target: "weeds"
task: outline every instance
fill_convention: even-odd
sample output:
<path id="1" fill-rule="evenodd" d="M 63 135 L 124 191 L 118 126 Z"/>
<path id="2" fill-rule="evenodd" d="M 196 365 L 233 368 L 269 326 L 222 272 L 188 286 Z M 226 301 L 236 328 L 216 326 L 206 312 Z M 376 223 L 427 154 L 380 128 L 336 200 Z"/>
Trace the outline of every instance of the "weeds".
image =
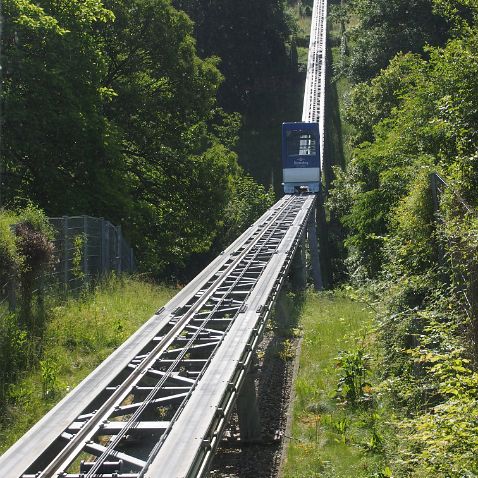
<path id="1" fill-rule="evenodd" d="M 79 281 L 85 280 L 85 274 L 82 267 L 83 262 L 84 250 L 84 246 L 86 239 L 85 234 L 78 234 L 73 241 L 72 267 L 73 277 Z"/>
<path id="2" fill-rule="evenodd" d="M 356 350 L 341 352 L 337 358 L 337 367 L 339 368 L 341 375 L 338 381 L 337 394 L 337 398 L 354 407 L 360 404 L 369 403 L 371 399 L 370 391 L 372 385 L 365 379 L 369 373 L 369 368 L 370 356 L 361 348 Z"/>
<path id="3" fill-rule="evenodd" d="M 347 417 L 342 418 L 342 419 L 335 421 L 332 422 L 334 430 L 339 434 L 340 438 L 340 440 L 335 440 L 341 443 L 346 444 L 347 440 L 347 429 L 348 431 L 350 425 L 349 421 Z"/>
<path id="4" fill-rule="evenodd" d="M 383 470 L 376 472 L 371 475 L 370 474 L 370 478 L 393 478 L 393 475 L 391 470 L 389 467 L 385 467 Z"/>
<path id="5" fill-rule="evenodd" d="M 59 367 L 52 359 L 48 359 L 40 361 L 40 366 L 42 389 L 42 393 L 43 399 L 53 398 L 58 390 L 58 379 Z"/>
<path id="6" fill-rule="evenodd" d="M 365 449 L 370 452 L 373 453 L 381 453 L 383 450 L 383 443 L 381 435 L 378 432 L 376 428 L 372 428 L 372 434 L 369 440 L 365 444 Z"/>
<path id="7" fill-rule="evenodd" d="M 369 330 L 373 319 L 361 303 L 351 301 L 339 294 L 323 293 L 308 295 L 300 322 L 303 332 L 303 338 L 298 377 L 295 384 L 296 398 L 294 405 L 294 420 L 292 434 L 294 440 L 290 442 L 284 474 L 285 478 L 320 476 L 324 478 L 353 478 L 392 477 L 385 474 L 384 441 L 382 434 L 383 421 L 377 412 L 375 394 L 371 384 L 374 378 L 372 357 L 375 353 L 372 335 L 367 332 L 366 339 L 357 344 L 356 337 Z M 315 452 L 307 453 L 310 445 Z"/>
<path id="8" fill-rule="evenodd" d="M 18 328 L 14 316 L 3 317 L 0 321 L 0 371 L 2 380 L 9 379 L 9 385 L 0 389 L 0 454 L 24 433 L 58 401 L 105 359 L 108 355 L 152 315 L 154 311 L 176 292 L 127 278 L 123 280 L 112 278 L 93 290 L 52 309 L 41 341 L 33 342 L 26 332 Z"/>
<path id="9" fill-rule="evenodd" d="M 282 344 L 282 347 L 279 353 L 279 356 L 284 362 L 293 360 L 295 356 L 295 346 L 293 341 L 289 339 L 285 339 Z"/>

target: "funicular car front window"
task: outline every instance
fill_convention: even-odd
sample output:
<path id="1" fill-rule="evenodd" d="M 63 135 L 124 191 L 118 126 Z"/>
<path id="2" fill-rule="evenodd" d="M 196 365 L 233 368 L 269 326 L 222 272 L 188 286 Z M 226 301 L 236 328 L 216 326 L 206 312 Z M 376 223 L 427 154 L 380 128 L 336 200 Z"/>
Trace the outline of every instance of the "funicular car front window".
<path id="1" fill-rule="evenodd" d="M 296 131 L 287 132 L 287 155 L 316 155 L 316 140 L 313 134 Z"/>

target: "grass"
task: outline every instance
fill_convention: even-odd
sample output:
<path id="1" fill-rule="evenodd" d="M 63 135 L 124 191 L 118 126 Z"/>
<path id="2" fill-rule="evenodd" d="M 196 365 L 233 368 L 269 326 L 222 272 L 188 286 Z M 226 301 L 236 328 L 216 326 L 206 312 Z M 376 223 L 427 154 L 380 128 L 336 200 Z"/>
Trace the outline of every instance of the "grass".
<path id="1" fill-rule="evenodd" d="M 343 75 L 337 75 L 342 61 L 341 45 L 342 35 L 341 26 L 337 23 L 329 22 L 329 47 L 330 61 L 332 65 L 332 75 L 329 75 L 329 79 L 335 74 L 335 78 L 330 83 L 329 89 L 333 88 L 332 97 L 332 106 L 328 109 L 327 113 L 329 120 L 331 116 L 337 117 L 338 121 L 332 118 L 332 122 L 336 124 L 332 127 L 337 131 L 334 134 L 338 136 L 334 141 L 341 143 L 338 148 L 333 149 L 334 154 L 339 154 L 342 160 L 334 162 L 343 166 L 349 163 L 352 157 L 353 151 L 352 143 L 354 132 L 354 127 L 345 120 L 346 99 L 354 86 L 347 77 Z M 359 23 L 359 16 L 353 15 L 346 26 L 346 30 L 349 31 L 356 27 Z M 350 39 L 348 45 L 348 50 L 354 46 Z"/>
<path id="2" fill-rule="evenodd" d="M 301 14 L 301 6 L 302 2 L 301 0 L 298 0 L 292 3 L 294 4 L 289 5 L 290 12 L 295 19 L 298 30 L 298 36 L 301 36 L 305 38 L 309 36 L 311 28 L 311 24 L 312 18 L 309 14 L 309 16 L 304 13 Z M 305 5 L 303 5 L 302 10 L 305 10 Z"/>
<path id="3" fill-rule="evenodd" d="M 345 76 L 340 76 L 334 81 L 337 101 L 335 105 L 340 123 L 340 129 L 339 131 L 341 138 L 342 145 L 341 146 L 343 158 L 342 164 L 348 164 L 352 157 L 353 148 L 352 145 L 352 138 L 354 133 L 353 126 L 346 121 L 344 117 L 345 107 L 346 109 L 345 102 L 347 97 L 350 93 L 353 86 Z M 332 62 L 335 66 L 339 62 L 341 53 L 340 52 L 340 47 L 331 47 Z"/>
<path id="4" fill-rule="evenodd" d="M 289 7 L 292 15 L 295 19 L 297 28 L 296 39 L 298 43 L 297 49 L 298 57 L 299 71 L 303 72 L 307 71 L 308 55 L 308 50 L 311 26 L 311 17 L 301 13 L 301 1 L 299 0 Z M 302 10 L 306 7 L 302 6 Z"/>
<path id="5" fill-rule="evenodd" d="M 344 372 L 338 365 L 337 357 L 341 352 L 363 350 L 372 356 L 372 365 L 377 352 L 374 344 L 373 318 L 364 305 L 351 300 L 339 293 L 313 293 L 309 291 L 300 320 L 303 336 L 298 375 L 295 384 L 295 399 L 293 405 L 293 423 L 284 471 L 284 478 L 322 478 L 379 477 L 384 467 L 380 448 L 382 431 L 378 429 L 378 410 L 372 406 L 353 406 L 337 398 L 338 382 Z"/>
<path id="6" fill-rule="evenodd" d="M 147 320 L 151 317 L 156 310 L 170 299 L 177 291 L 171 288 L 154 285 L 132 278 L 112 278 L 91 292 L 52 309 L 44 336 L 42 356 L 40 362 L 24 373 L 19 381 L 9 389 L 9 398 L 5 409 L 0 411 L 0 453 L 2 453 L 17 440 L 49 410 Z"/>

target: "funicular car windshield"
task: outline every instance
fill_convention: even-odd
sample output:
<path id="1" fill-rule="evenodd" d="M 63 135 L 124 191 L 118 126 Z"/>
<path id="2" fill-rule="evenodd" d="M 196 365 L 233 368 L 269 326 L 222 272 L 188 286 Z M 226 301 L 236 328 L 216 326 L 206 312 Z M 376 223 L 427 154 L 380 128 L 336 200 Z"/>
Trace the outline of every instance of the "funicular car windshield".
<path id="1" fill-rule="evenodd" d="M 316 155 L 316 139 L 314 134 L 306 132 L 300 131 L 287 131 L 286 135 L 287 149 L 287 155 L 289 156 Z"/>

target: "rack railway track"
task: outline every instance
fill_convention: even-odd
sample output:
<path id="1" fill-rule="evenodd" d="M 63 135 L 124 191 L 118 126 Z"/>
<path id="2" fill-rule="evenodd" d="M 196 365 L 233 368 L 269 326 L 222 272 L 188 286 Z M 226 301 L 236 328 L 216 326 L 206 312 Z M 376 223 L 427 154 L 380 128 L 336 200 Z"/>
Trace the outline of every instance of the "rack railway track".
<path id="1" fill-rule="evenodd" d="M 205 475 L 247 374 L 268 318 L 308 227 L 311 243 L 315 241 L 315 195 L 289 195 L 282 198 L 239 238 L 105 361 L 0 458 L 0 477 L 8 478 L 191 478 Z M 304 98 L 303 121 L 319 123 L 321 139 L 321 166 L 323 162 L 326 29 L 327 0 L 314 0 L 307 79 Z"/>
<path id="2" fill-rule="evenodd" d="M 0 458 L 1 476 L 20 478 L 43 478 L 52 477 L 75 478 L 121 478 L 203 476 L 220 438 L 278 292 L 285 278 L 296 249 L 303 236 L 309 216 L 314 209 L 315 197 L 311 195 L 299 196 L 286 196 L 265 214 L 189 285 L 173 299 L 78 387 Z"/>
<path id="3" fill-rule="evenodd" d="M 320 144 L 320 163 L 323 170 L 325 135 L 325 97 L 326 75 L 326 58 L 327 36 L 327 16 L 328 0 L 314 0 L 309 47 L 307 72 L 303 104 L 302 121 L 313 123 L 318 123 L 321 141 Z"/>

